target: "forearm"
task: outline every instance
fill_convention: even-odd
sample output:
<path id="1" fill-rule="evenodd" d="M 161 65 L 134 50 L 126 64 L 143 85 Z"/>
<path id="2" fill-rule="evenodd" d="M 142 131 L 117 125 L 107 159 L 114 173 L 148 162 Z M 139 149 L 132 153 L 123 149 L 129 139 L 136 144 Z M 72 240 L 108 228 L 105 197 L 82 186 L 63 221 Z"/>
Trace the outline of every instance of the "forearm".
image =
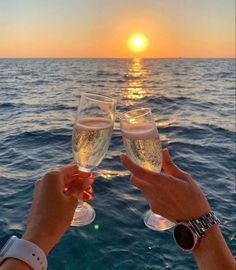
<path id="1" fill-rule="evenodd" d="M 225 241 L 218 225 L 215 226 L 208 230 L 204 236 L 200 240 L 199 244 L 193 252 L 193 254 L 200 270 L 235 270 L 235 262 L 234 258 L 229 249 Z"/>
<path id="2" fill-rule="evenodd" d="M 28 228 L 22 237 L 22 239 L 29 241 L 35 244 L 42 249 L 46 256 L 48 255 L 48 254 L 55 245 L 57 242 L 59 237 L 56 237 L 52 234 L 49 235 L 49 234 L 44 233 L 44 231 L 40 232 L 38 229 L 36 234 L 34 231 L 29 229 Z"/>
<path id="3" fill-rule="evenodd" d="M 24 262 L 20 260 L 14 258 L 10 258 L 5 261 L 4 262 L 0 267 L 0 270 L 17 270 L 15 269 L 20 270 L 32 270 L 32 268 Z"/>

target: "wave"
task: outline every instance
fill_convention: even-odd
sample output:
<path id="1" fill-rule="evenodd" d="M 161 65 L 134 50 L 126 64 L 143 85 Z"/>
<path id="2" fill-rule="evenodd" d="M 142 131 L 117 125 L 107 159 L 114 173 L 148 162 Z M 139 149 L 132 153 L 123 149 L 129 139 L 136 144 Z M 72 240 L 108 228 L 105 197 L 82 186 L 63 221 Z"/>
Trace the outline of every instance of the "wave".
<path id="1" fill-rule="evenodd" d="M 211 101 L 205 101 L 201 98 L 200 97 L 196 98 L 195 99 L 190 97 L 184 96 L 173 97 L 169 97 L 162 95 L 164 96 L 159 96 L 155 97 L 151 96 L 152 97 L 144 97 L 147 104 L 152 104 L 155 106 L 153 110 L 157 109 L 158 111 L 158 106 L 164 106 L 164 105 L 172 107 L 179 106 L 191 107 L 192 111 L 194 107 L 197 110 L 206 110 L 210 112 L 215 112 L 219 106 L 219 104 L 215 102 Z M 227 103 L 224 104 L 227 106 Z"/>
<path id="2" fill-rule="evenodd" d="M 75 108 L 77 107 L 63 104 L 52 104 L 50 105 L 46 105 L 42 106 L 42 104 L 40 107 L 42 112 L 47 111 L 55 111 L 53 110 L 57 111 L 66 110 L 74 111 L 77 109 Z"/>
<path id="3" fill-rule="evenodd" d="M 227 163 L 228 167 L 230 165 L 231 168 L 236 166 L 235 165 L 234 152 L 228 147 L 223 145 L 219 148 L 216 144 L 211 142 L 209 143 L 196 143 L 193 138 L 193 140 L 192 141 L 188 140 L 189 141 L 177 140 L 173 140 L 168 142 L 168 148 L 173 148 L 178 152 L 182 153 L 184 148 L 185 149 L 184 153 L 185 152 L 191 153 L 192 158 L 195 160 L 201 160 L 201 155 L 206 158 L 203 160 L 203 164 L 209 156 L 214 156 L 214 164 L 212 161 L 212 157 L 209 162 L 213 168 L 216 167 L 216 163 L 215 165 L 216 160 L 223 164 Z M 222 156 L 226 153 L 227 153 L 227 157 L 222 160 Z M 226 169 L 226 167 L 223 168 L 224 171 L 229 170 L 230 172 L 230 169 Z"/>
<path id="4" fill-rule="evenodd" d="M 117 80 L 111 81 L 109 82 L 118 83 L 126 83 L 126 80 L 118 79 Z"/>
<path id="5" fill-rule="evenodd" d="M 175 97 L 173 98 L 162 95 L 163 96 L 152 97 L 154 96 L 146 98 L 147 103 L 152 103 L 163 104 L 167 104 L 165 103 L 173 105 L 176 103 L 191 102 L 192 102 L 193 104 L 194 100 L 190 98 L 185 96 Z"/>
<path id="6" fill-rule="evenodd" d="M 235 73 L 233 72 L 219 72 L 215 74 L 216 76 L 220 78 L 224 78 L 233 77 L 234 78 L 235 77 Z"/>
<path id="7" fill-rule="evenodd" d="M 30 84 L 38 86 L 39 85 L 46 85 L 51 83 L 52 82 L 48 80 L 44 80 L 40 79 L 33 82 L 30 82 Z"/>
<path id="8" fill-rule="evenodd" d="M 100 70 L 98 71 L 97 71 L 96 75 L 99 76 L 118 76 L 121 75 L 117 72 L 112 72 Z"/>
<path id="9" fill-rule="evenodd" d="M 173 74 L 176 76 L 186 76 L 188 74 L 186 73 L 174 72 Z"/>
<path id="10" fill-rule="evenodd" d="M 217 126 L 212 124 L 203 124 L 200 126 L 206 127 L 204 128 L 208 128 L 214 131 L 215 132 L 220 132 L 224 137 L 229 138 L 235 139 L 235 132 L 229 130 L 222 127 Z"/>
<path id="11" fill-rule="evenodd" d="M 163 128 L 164 131 L 170 133 L 174 132 L 173 133 L 175 137 L 179 137 L 192 140 L 201 140 L 199 141 L 200 145 L 202 143 L 201 139 L 209 138 L 213 141 L 219 141 L 219 143 L 223 143 L 225 141 L 231 141 L 231 143 L 235 141 L 235 134 L 234 132 L 218 126 L 211 124 L 202 124 L 194 125 L 194 122 L 191 126 L 187 126 L 171 125 L 164 127 Z M 158 128 L 161 130 L 162 128 L 163 127 Z"/>
<path id="12" fill-rule="evenodd" d="M 53 111 L 68 110 L 75 111 L 77 107 L 64 104 L 50 104 L 52 105 L 38 104 L 25 103 L 15 102 L 2 102 L 4 103 L 0 103 L 0 109 L 12 109 L 16 108 L 18 109 L 24 107 L 30 108 L 31 107 L 35 109 L 39 112 Z"/>
<path id="13" fill-rule="evenodd" d="M 4 102 L 5 103 L 0 103 L 0 109 L 3 108 L 10 108 L 8 109 L 17 107 L 21 104 L 18 103 Z"/>
<path id="14" fill-rule="evenodd" d="M 70 142 L 71 138 L 71 130 L 63 128 L 59 128 L 59 129 L 48 130 L 48 131 L 44 130 L 26 131 L 18 134 L 11 134 L 6 137 L 4 141 L 4 142 L 8 144 L 9 143 L 13 145 L 26 144 L 27 146 L 32 145 L 30 146 L 34 145 L 38 147 L 39 145 L 42 146 L 42 144 L 50 144 L 58 142 L 65 143 L 66 143 Z"/>
<path id="15" fill-rule="evenodd" d="M 224 71 L 215 73 L 214 72 L 210 73 L 206 73 L 202 75 L 202 78 L 205 79 L 212 80 L 216 80 L 220 78 L 235 78 L 235 73 L 233 72 L 222 72 Z"/>

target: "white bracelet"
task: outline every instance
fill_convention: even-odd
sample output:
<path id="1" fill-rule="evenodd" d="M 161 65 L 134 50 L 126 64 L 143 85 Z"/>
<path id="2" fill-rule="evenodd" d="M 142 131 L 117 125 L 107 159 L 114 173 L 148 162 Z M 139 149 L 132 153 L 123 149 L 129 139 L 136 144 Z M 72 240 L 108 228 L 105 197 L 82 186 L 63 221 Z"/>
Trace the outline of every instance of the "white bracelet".
<path id="1" fill-rule="evenodd" d="M 45 253 L 38 246 L 31 242 L 23 239 L 19 239 L 18 237 L 14 236 L 12 236 L 7 242 L 1 250 L 0 253 L 0 264 L 5 260 L 8 258 L 15 258 L 20 260 L 24 262 L 30 266 L 33 270 L 46 270 L 47 268 L 47 259 Z"/>

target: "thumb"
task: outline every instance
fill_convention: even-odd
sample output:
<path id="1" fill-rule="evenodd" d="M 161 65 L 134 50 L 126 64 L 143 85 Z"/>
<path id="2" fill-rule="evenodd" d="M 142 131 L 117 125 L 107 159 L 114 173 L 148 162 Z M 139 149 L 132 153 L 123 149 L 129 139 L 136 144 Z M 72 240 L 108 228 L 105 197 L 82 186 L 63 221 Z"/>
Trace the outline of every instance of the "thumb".
<path id="1" fill-rule="evenodd" d="M 163 162 L 162 166 L 165 172 L 170 175 L 180 179 L 187 180 L 188 178 L 188 174 L 184 171 L 182 170 L 176 165 L 175 164 L 171 158 L 169 152 L 167 148 L 166 148 L 164 149 L 163 150 Z"/>

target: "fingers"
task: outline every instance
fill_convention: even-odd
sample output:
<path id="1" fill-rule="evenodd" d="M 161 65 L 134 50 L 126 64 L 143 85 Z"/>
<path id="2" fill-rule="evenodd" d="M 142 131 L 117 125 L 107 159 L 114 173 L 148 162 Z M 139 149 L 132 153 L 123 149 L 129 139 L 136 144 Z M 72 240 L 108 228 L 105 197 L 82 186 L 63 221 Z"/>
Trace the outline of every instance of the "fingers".
<path id="1" fill-rule="evenodd" d="M 133 174 L 130 178 L 131 183 L 139 189 L 142 190 L 142 189 L 151 188 L 151 184 L 146 181 L 143 180 L 139 178 L 134 176 Z"/>
<path id="2" fill-rule="evenodd" d="M 67 188 L 67 185 L 70 185 L 70 183 L 77 180 L 78 179 L 94 179 L 94 176 L 89 172 L 83 172 L 78 170 L 77 165 L 73 164 L 69 164 L 61 168 L 64 174 L 64 184 Z"/>
<path id="3" fill-rule="evenodd" d="M 68 196 L 74 197 L 74 199 L 81 200 L 88 200 L 94 197 L 89 193 L 84 190 L 89 190 L 94 181 L 94 177 L 92 173 L 87 172 L 77 171 L 77 173 L 71 176 L 70 179 L 65 180 L 65 186 L 66 190 L 65 194 Z"/>
<path id="4" fill-rule="evenodd" d="M 142 168 L 130 160 L 126 154 L 121 154 L 121 160 L 124 166 L 125 167 L 129 170 L 130 170 L 133 175 L 138 178 L 143 180 L 144 181 L 153 185 L 160 185 L 163 187 L 169 187 L 175 185 L 176 182 L 180 182 L 179 181 L 177 178 L 170 176 L 165 175 L 160 173 L 152 172 Z"/>
<path id="5" fill-rule="evenodd" d="M 47 173 L 44 177 L 43 181 L 45 186 L 53 186 L 50 188 L 54 188 L 54 191 L 59 191 L 63 193 L 66 186 L 67 190 L 73 183 L 79 180 L 83 180 L 82 182 L 87 179 L 92 183 L 94 179 L 93 175 L 90 173 L 84 172 L 80 172 L 75 164 L 68 164 L 68 165 L 58 168 L 52 170 Z M 84 190 L 86 187 L 85 185 Z"/>
<path id="6" fill-rule="evenodd" d="M 87 178 L 92 176 L 91 172 L 83 172 L 78 170 L 77 175 L 82 178 Z"/>
<path id="7" fill-rule="evenodd" d="M 64 182 L 65 186 L 68 182 L 70 182 L 71 177 L 76 174 L 78 173 L 78 169 L 76 164 L 71 164 L 73 163 L 66 165 L 59 168 L 60 172 L 61 171 L 63 175 Z"/>
<path id="8" fill-rule="evenodd" d="M 186 172 L 182 170 L 176 165 L 175 164 L 171 158 L 169 154 L 169 152 L 167 148 L 166 147 L 163 151 L 163 162 L 162 166 L 165 172 L 168 174 L 180 179 L 187 180 L 188 180 L 189 176 Z"/>
<path id="9" fill-rule="evenodd" d="M 73 180 L 67 188 L 67 190 L 71 190 L 76 189 L 80 191 L 81 192 L 88 189 L 92 184 L 94 180 L 92 179 L 88 179 L 89 178 L 85 179 L 78 179 L 74 181 Z"/>
<path id="10" fill-rule="evenodd" d="M 80 199 L 84 201 L 86 201 L 94 199 L 93 190 L 94 189 L 90 186 L 89 188 L 82 192 L 84 193 L 80 194 Z"/>
<path id="11" fill-rule="evenodd" d="M 83 201 L 86 201 L 94 199 L 94 198 L 93 194 L 87 191 L 85 191 L 79 192 L 78 190 L 74 189 L 73 189 L 66 193 L 67 197 L 68 195 L 69 200 L 70 198 Z"/>

